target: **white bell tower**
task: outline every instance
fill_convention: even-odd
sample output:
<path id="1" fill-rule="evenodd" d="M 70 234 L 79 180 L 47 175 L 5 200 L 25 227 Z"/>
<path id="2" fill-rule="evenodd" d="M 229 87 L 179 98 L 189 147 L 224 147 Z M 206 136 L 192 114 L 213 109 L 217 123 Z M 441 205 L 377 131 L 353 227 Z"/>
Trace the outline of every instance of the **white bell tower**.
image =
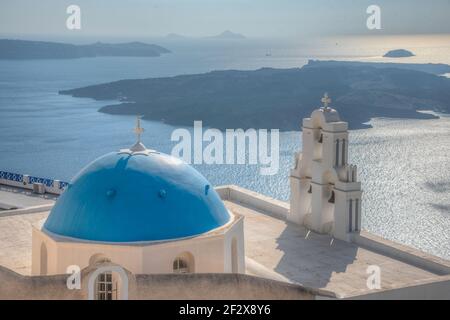
<path id="1" fill-rule="evenodd" d="M 348 164 L 348 123 L 340 120 L 338 112 L 328 106 L 332 102 L 326 93 L 322 99 L 324 106 L 314 111 L 310 118 L 303 119 L 303 149 L 302 153 L 296 153 L 294 167 L 291 171 L 290 178 L 290 184 L 291 190 L 289 220 L 316 232 L 330 234 L 338 239 L 349 241 L 353 233 L 360 231 L 361 221 L 361 183 L 357 181 L 357 170 L 356 165 Z"/>

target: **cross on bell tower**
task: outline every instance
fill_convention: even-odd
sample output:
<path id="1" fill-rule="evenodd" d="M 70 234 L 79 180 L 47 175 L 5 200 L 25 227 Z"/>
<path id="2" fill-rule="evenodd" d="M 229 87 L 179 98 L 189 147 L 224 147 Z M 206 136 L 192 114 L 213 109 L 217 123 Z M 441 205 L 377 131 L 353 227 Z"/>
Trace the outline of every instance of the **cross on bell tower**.
<path id="1" fill-rule="evenodd" d="M 330 108 L 327 106 L 332 103 L 330 102 L 333 101 L 329 97 L 327 92 L 326 91 L 323 97 L 322 96 L 321 102 L 323 103 L 324 109 L 325 111 L 329 111 Z"/>

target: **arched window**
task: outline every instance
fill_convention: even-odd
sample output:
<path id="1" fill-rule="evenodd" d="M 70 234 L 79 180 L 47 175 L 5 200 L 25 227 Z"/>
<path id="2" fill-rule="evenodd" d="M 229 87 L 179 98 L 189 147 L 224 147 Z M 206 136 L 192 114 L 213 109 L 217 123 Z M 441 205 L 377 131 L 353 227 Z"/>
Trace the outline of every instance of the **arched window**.
<path id="1" fill-rule="evenodd" d="M 118 300 L 118 295 L 119 287 L 117 274 L 111 271 L 107 271 L 99 274 L 95 280 L 95 296 L 94 296 L 96 300 Z M 89 265 L 98 267 L 102 264 L 107 264 L 111 262 L 109 258 L 102 254 L 98 253 L 91 256 L 89 260 Z"/>
<path id="2" fill-rule="evenodd" d="M 189 252 L 182 252 L 184 253 L 180 254 L 174 259 L 173 264 L 173 272 L 176 273 L 194 273 L 195 271 L 195 263 L 194 256 Z"/>
<path id="3" fill-rule="evenodd" d="M 97 300 L 117 300 L 117 281 L 114 281 L 112 272 L 106 272 L 99 274 L 96 280 L 96 295 L 95 295 Z"/>
<path id="4" fill-rule="evenodd" d="M 121 266 L 110 263 L 96 266 L 95 271 L 92 267 L 93 272 L 88 275 L 88 300 L 116 300 L 120 299 L 124 300 L 128 300 L 128 293 L 129 285 L 127 272 Z"/>
<path id="5" fill-rule="evenodd" d="M 47 275 L 48 269 L 47 271 L 48 255 L 46 246 L 44 242 L 43 241 L 40 248 L 40 275 Z"/>
<path id="6" fill-rule="evenodd" d="M 174 260 L 173 265 L 173 272 L 176 273 L 189 273 L 189 267 L 188 262 L 184 259 L 180 257 L 178 257 Z"/>

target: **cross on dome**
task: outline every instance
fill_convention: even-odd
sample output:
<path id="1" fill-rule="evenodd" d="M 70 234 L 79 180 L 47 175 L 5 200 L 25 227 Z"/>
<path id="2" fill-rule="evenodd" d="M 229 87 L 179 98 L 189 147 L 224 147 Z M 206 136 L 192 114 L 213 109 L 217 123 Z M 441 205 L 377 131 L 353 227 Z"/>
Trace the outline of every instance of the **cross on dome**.
<path id="1" fill-rule="evenodd" d="M 133 130 L 137 137 L 137 141 L 136 142 L 131 148 L 127 149 L 122 149 L 118 152 L 120 153 L 137 154 L 141 154 L 148 155 L 152 153 L 159 153 L 156 151 L 151 149 L 147 149 L 143 143 L 141 141 L 141 137 L 144 131 L 144 129 L 141 125 L 141 120 L 142 116 L 137 116 L 136 119 L 136 126 Z"/>
<path id="2" fill-rule="evenodd" d="M 141 121 L 142 116 L 137 116 L 136 119 L 136 127 L 134 129 L 134 133 L 135 133 L 137 137 L 137 141 L 138 143 L 141 142 L 141 136 L 144 131 L 144 128 L 141 127 Z"/>

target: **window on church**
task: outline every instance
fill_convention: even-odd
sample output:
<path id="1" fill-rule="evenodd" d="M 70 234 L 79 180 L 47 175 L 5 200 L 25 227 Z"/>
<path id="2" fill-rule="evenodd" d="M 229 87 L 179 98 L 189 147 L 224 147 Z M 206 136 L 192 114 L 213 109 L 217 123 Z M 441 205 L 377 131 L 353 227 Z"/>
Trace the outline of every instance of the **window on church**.
<path id="1" fill-rule="evenodd" d="M 322 143 L 323 141 L 323 134 L 320 134 L 320 136 L 318 142 L 318 143 Z"/>
<path id="2" fill-rule="evenodd" d="M 189 266 L 186 260 L 183 259 L 179 257 L 175 259 L 173 263 L 173 272 L 176 273 L 189 273 Z"/>
<path id="3" fill-rule="evenodd" d="M 114 285 L 113 280 L 113 276 L 111 272 L 106 272 L 98 275 L 97 279 L 96 292 L 96 296 L 97 300 L 110 300 L 117 299 L 117 289 Z"/>
<path id="4" fill-rule="evenodd" d="M 312 193 L 312 185 L 310 184 L 309 186 L 308 193 Z"/>

